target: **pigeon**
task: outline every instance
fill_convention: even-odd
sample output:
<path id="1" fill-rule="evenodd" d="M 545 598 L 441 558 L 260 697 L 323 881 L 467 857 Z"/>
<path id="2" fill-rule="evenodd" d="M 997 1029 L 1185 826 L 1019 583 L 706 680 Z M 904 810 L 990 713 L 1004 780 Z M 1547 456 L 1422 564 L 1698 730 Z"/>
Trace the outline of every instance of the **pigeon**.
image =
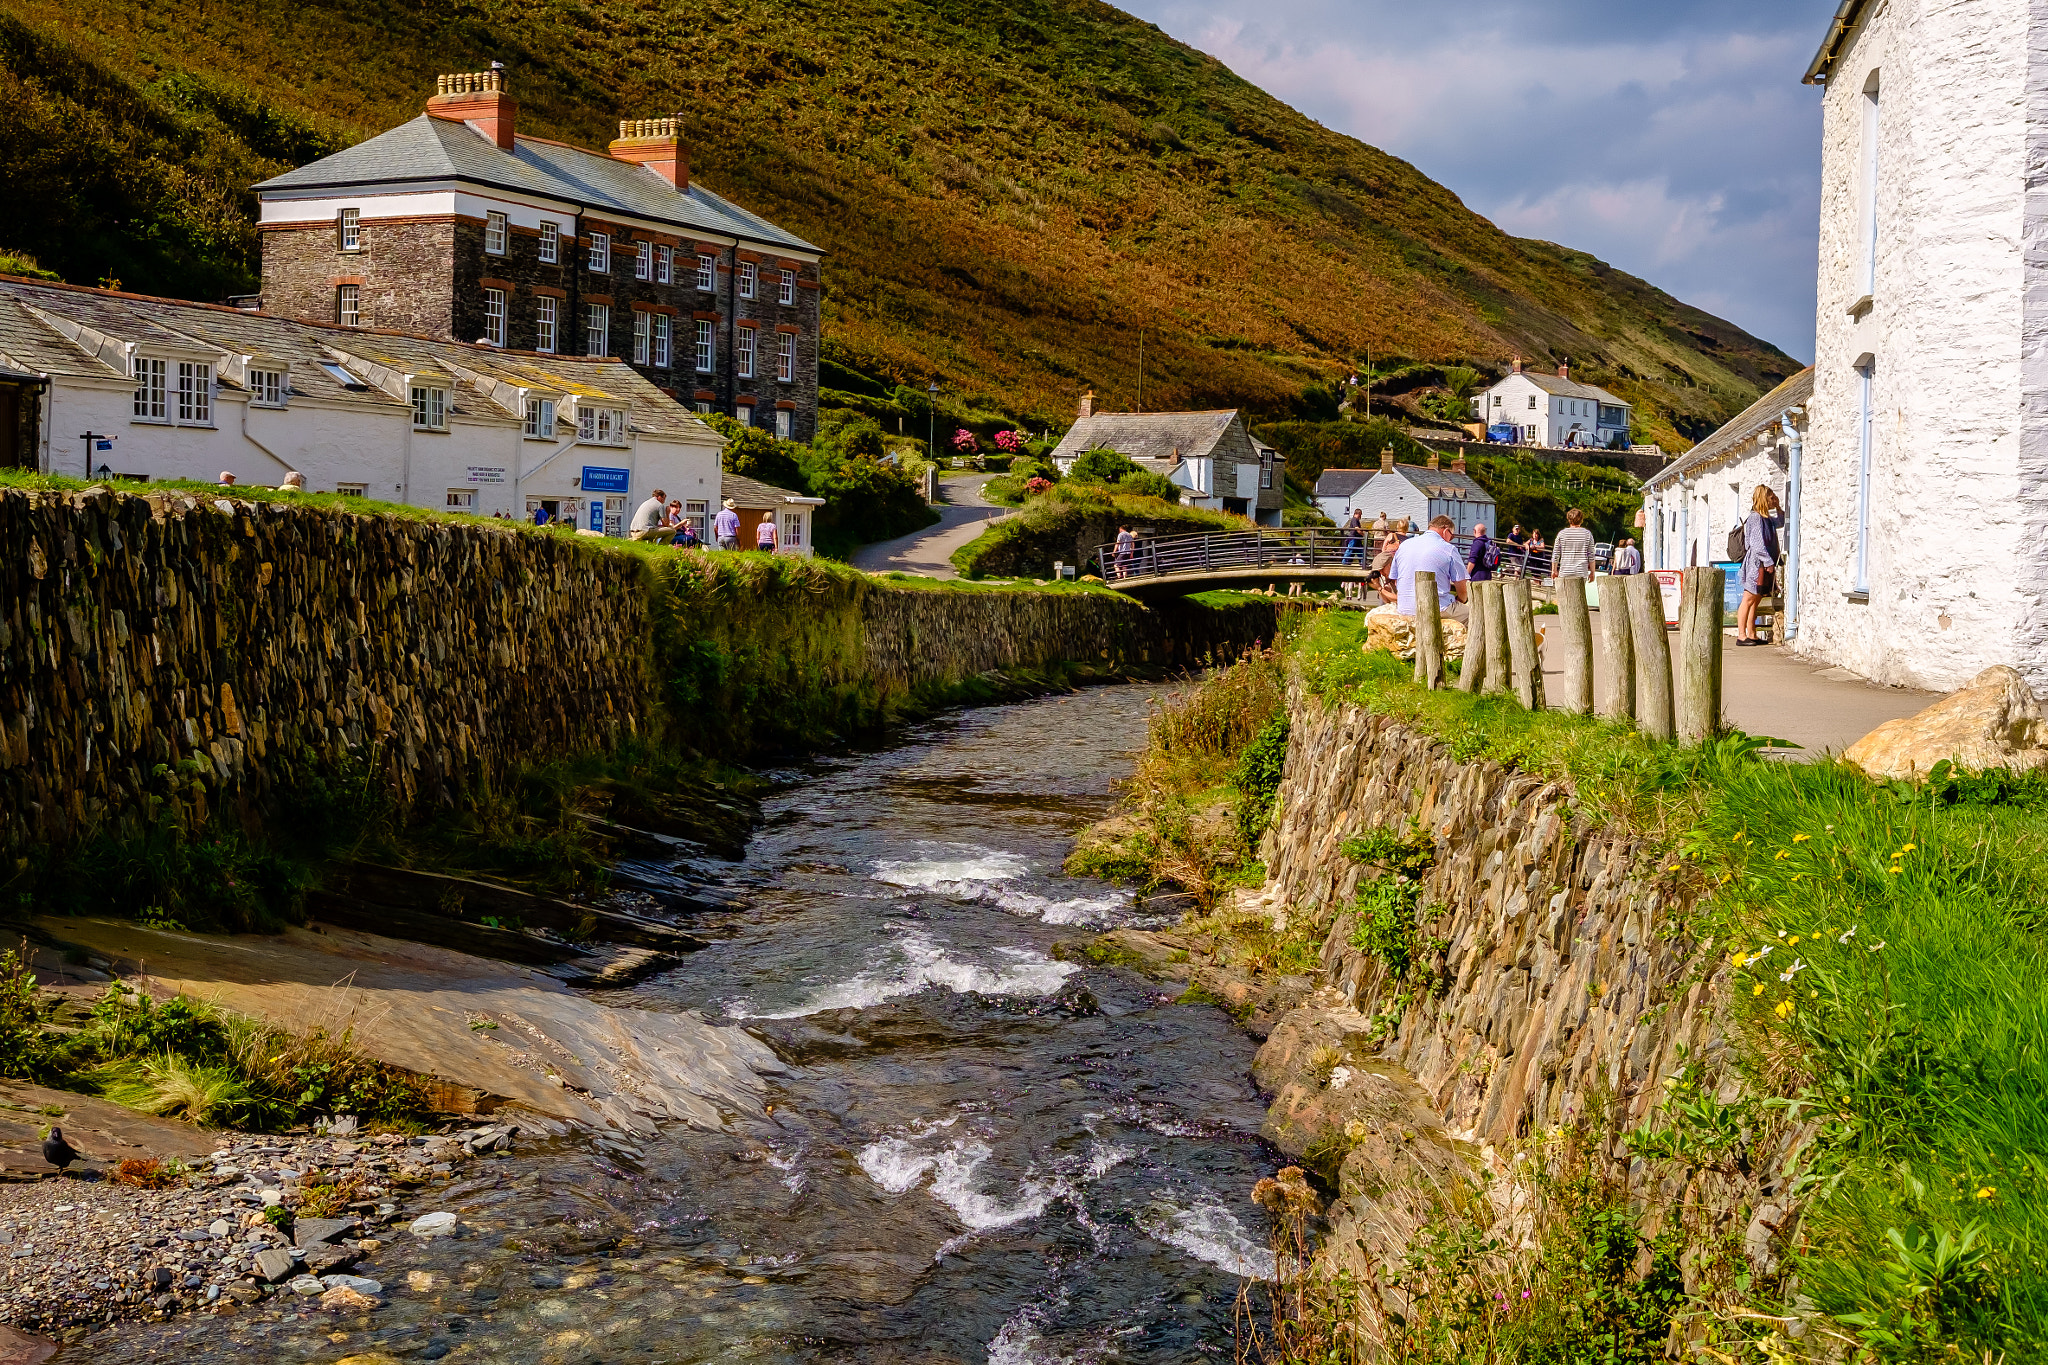
<path id="1" fill-rule="evenodd" d="M 61 1172 L 70 1164 L 81 1159 L 81 1155 L 64 1139 L 61 1128 L 52 1126 L 42 1145 L 43 1159 Z"/>

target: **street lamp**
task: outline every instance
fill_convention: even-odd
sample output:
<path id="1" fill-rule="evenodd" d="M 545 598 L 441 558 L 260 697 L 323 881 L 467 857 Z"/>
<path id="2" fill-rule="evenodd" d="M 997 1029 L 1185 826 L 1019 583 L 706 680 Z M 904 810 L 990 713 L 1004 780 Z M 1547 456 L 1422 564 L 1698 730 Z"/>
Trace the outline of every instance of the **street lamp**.
<path id="1" fill-rule="evenodd" d="M 935 463 L 935 431 L 936 405 L 941 387 L 934 381 L 927 386 L 930 403 L 928 411 L 928 462 Z"/>

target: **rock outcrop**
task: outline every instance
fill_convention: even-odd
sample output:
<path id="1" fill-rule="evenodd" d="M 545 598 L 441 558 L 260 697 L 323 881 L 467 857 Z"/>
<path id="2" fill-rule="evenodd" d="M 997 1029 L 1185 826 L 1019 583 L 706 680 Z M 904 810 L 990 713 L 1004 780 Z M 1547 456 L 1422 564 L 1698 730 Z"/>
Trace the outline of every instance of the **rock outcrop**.
<path id="1" fill-rule="evenodd" d="M 1914 715 L 1884 723 L 1846 750 L 1843 757 L 1877 779 L 1924 780 L 1936 765 L 1946 760 L 1959 769 L 2033 771 L 2048 767 L 2048 714 L 2017 670 L 1999 664 L 1981 672 L 1964 687 Z"/>

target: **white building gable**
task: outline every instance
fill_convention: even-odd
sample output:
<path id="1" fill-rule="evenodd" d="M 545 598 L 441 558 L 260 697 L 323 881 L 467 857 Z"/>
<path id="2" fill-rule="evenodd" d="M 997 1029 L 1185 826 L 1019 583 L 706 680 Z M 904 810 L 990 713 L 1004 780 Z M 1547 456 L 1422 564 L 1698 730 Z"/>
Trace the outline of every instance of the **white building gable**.
<path id="1" fill-rule="evenodd" d="M 1631 404 L 1606 390 L 1570 379 L 1567 367 L 1560 366 L 1556 376 L 1524 372 L 1517 361 L 1516 370 L 1474 399 L 1474 414 L 1489 426 L 1515 426 L 1517 444 L 1617 449 L 1627 447 Z"/>

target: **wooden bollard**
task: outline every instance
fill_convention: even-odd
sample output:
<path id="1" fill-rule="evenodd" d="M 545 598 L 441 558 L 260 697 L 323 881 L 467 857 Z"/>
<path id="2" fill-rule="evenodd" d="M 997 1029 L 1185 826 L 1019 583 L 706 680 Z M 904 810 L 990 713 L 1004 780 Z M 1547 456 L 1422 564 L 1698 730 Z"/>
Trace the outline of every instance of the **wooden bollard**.
<path id="1" fill-rule="evenodd" d="M 1602 664 L 1596 713 L 1605 719 L 1633 720 L 1635 712 L 1635 665 L 1628 585 L 1630 578 L 1625 575 L 1600 579 L 1600 649 Z"/>
<path id="2" fill-rule="evenodd" d="M 1484 607 L 1485 593 L 1488 583 L 1474 582 L 1470 584 L 1466 640 L 1460 674 L 1455 687 L 1462 691 L 1477 694 L 1482 688 L 1489 650 L 1487 627 L 1487 614 Z"/>
<path id="3" fill-rule="evenodd" d="M 1635 657 L 1635 706 L 1638 728 L 1655 739 L 1668 740 L 1675 738 L 1671 660 L 1665 628 L 1661 589 L 1657 578 L 1651 573 L 1627 576 L 1632 641 Z"/>
<path id="4" fill-rule="evenodd" d="M 1560 709 L 1575 715 L 1591 714 L 1593 695 L 1593 651 L 1586 578 L 1562 576 L 1556 580 L 1557 628 L 1560 636 L 1557 642 L 1562 669 Z"/>
<path id="5" fill-rule="evenodd" d="M 1491 695 L 1509 691 L 1511 671 L 1504 580 L 1496 580 L 1483 585 L 1486 589 L 1484 607 L 1488 644 L 1482 687 L 1483 693 Z"/>
<path id="6" fill-rule="evenodd" d="M 1525 578 L 1507 580 L 1504 589 L 1511 690 L 1525 708 L 1539 711 L 1545 708 L 1541 652 L 1538 647 L 1532 611 L 1530 581 Z"/>
<path id="7" fill-rule="evenodd" d="M 1414 576 L 1414 629 L 1416 640 L 1416 680 L 1430 690 L 1440 690 L 1443 681 L 1445 648 L 1436 580 L 1433 572 L 1418 571 Z"/>
<path id="8" fill-rule="evenodd" d="M 1676 691 L 1676 730 L 1679 741 L 1696 745 L 1714 736 L 1720 730 L 1723 660 L 1723 620 L 1725 612 L 1725 571 L 1718 568 L 1692 568 L 1682 573 L 1678 639 L 1678 683 Z"/>

